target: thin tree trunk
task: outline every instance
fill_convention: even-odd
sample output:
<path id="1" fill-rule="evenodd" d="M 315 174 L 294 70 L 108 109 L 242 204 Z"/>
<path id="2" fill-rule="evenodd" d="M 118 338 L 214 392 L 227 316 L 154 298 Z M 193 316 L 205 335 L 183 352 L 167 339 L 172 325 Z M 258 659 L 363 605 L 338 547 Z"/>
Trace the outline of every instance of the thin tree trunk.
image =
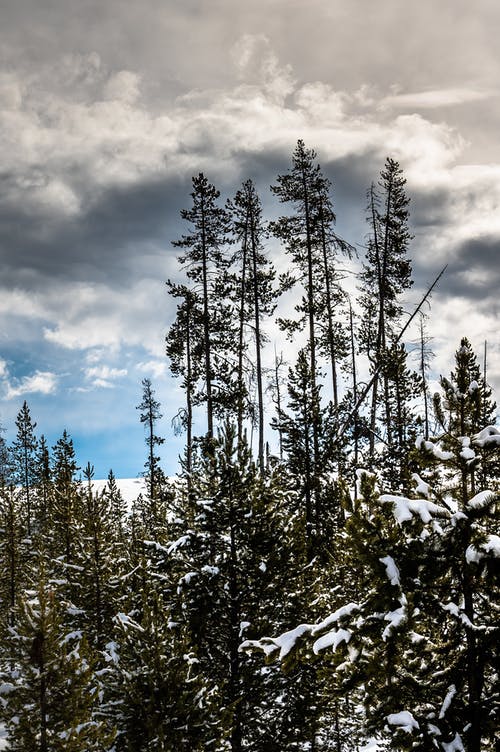
<path id="1" fill-rule="evenodd" d="M 313 397 L 311 426 L 312 428 L 313 448 L 311 465 L 313 469 L 312 475 L 316 476 L 316 469 L 319 463 L 318 409 L 316 402 L 316 350 L 315 327 L 314 287 L 313 268 L 313 248 L 310 222 L 311 224 L 308 190 L 304 172 L 303 171 L 302 176 L 304 195 L 304 205 L 306 228 L 306 243 L 308 277 L 307 288 L 309 331 L 310 366 L 311 380 L 311 393 Z M 319 504 L 315 487 L 314 491 L 315 501 L 315 508 Z M 318 513 L 319 509 L 314 509 Z"/>
<path id="2" fill-rule="evenodd" d="M 211 372 L 209 311 L 208 304 L 208 267 L 206 239 L 205 214 L 203 196 L 201 200 L 202 220 L 202 273 L 203 295 L 203 314 L 204 336 L 204 348 L 206 379 L 207 403 L 207 435 L 209 439 L 213 438 L 214 433 L 213 424 L 213 410 L 212 391 Z"/>
<path id="3" fill-rule="evenodd" d="M 337 367 L 334 337 L 332 296 L 329 273 L 329 269 L 325 228 L 322 200 L 320 198 L 320 216 L 321 236 L 325 281 L 325 285 L 327 305 L 328 333 L 328 346 L 330 355 L 330 359 L 332 378 L 333 400 L 335 411 L 338 409 L 338 386 Z"/>
<path id="4" fill-rule="evenodd" d="M 426 376 L 425 349 L 425 337 L 423 321 L 423 313 L 420 318 L 420 365 L 422 380 L 422 389 L 424 404 L 424 437 L 426 441 L 429 439 L 429 417 L 428 396 L 428 392 Z"/>
<path id="5" fill-rule="evenodd" d="M 187 422 L 186 468 L 187 476 L 188 505 L 191 513 L 192 499 L 192 455 L 193 449 L 192 426 L 193 420 L 192 391 L 193 387 L 192 376 L 191 343 L 191 304 L 189 300 L 186 300 L 186 400 Z"/>
<path id="6" fill-rule="evenodd" d="M 276 349 L 275 350 L 275 379 L 276 401 L 276 406 L 278 417 L 278 428 L 279 442 L 280 460 L 283 461 L 283 441 L 281 425 L 281 393 L 279 375 L 279 369 L 282 364 L 283 366 L 283 359 L 281 353 L 280 359 L 277 358 Z"/>
<path id="7" fill-rule="evenodd" d="M 239 650 L 240 614 L 237 569 L 238 567 L 238 556 L 233 502 L 231 499 L 230 518 L 230 550 L 229 573 L 230 643 L 229 647 L 230 659 L 230 679 L 229 684 L 231 705 L 233 706 L 233 722 L 230 737 L 231 748 L 232 752 L 242 752 L 242 730 L 240 684 L 240 655 Z"/>
<path id="8" fill-rule="evenodd" d="M 358 400 L 357 385 L 357 375 L 355 351 L 355 341 L 354 332 L 353 313 L 351 304 L 349 300 L 349 312 L 350 328 L 351 350 L 352 374 L 352 380 L 354 411 L 354 468 L 356 473 L 358 466 L 359 455 L 358 416 L 357 402 Z M 357 502 L 357 488 L 356 475 L 354 478 L 354 498 Z"/>
<path id="9" fill-rule="evenodd" d="M 238 451 L 241 448 L 243 435 L 243 414 L 244 410 L 243 397 L 243 358 L 244 336 L 246 283 L 247 261 L 248 213 L 247 214 L 245 224 L 245 229 L 243 243 L 243 251 L 241 277 L 240 294 L 239 328 L 238 349 L 238 369 L 237 373 L 238 389 L 238 404 L 237 423 Z"/>
<path id="10" fill-rule="evenodd" d="M 253 280 L 254 310 L 255 343 L 256 353 L 256 366 L 258 413 L 258 460 L 260 471 L 263 474 L 265 465 L 264 460 L 264 411 L 262 370 L 261 353 L 262 347 L 260 327 L 260 306 L 258 285 L 257 264 L 257 253 L 255 233 L 254 218 L 252 209 L 250 209 L 251 246 L 252 250 Z"/>

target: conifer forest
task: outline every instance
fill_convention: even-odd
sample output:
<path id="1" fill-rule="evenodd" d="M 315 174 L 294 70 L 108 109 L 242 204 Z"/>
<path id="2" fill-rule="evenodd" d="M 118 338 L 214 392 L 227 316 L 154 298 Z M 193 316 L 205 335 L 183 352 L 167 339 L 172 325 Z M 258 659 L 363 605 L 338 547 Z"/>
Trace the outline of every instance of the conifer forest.
<path id="1" fill-rule="evenodd" d="M 53 448 L 48 446 L 26 401 L 19 410 L 13 444 L 0 437 L 0 716 L 4 749 L 20 752 L 350 752 L 382 750 L 464 752 L 498 751 L 499 703 L 499 534 L 500 428 L 495 426 L 496 406 L 488 380 L 487 346 L 451 332 L 456 357 L 445 374 L 432 375 L 432 293 L 440 278 L 431 280 L 415 307 L 406 302 L 412 279 L 411 203 L 401 165 L 388 157 L 366 194 L 366 242 L 362 251 L 337 233 L 333 189 L 313 150 L 299 141 L 265 201 L 275 206 L 275 216 L 267 218 L 255 184 L 249 179 L 228 199 L 201 173 L 194 177 L 181 215 L 185 232 L 167 251 L 178 258 L 178 273 L 164 291 L 175 301 L 176 315 L 165 335 L 166 357 L 182 396 L 174 423 L 186 440 L 176 476 L 167 478 L 159 456 L 168 449 L 157 428 L 163 409 L 149 377 L 138 386 L 137 418 L 145 428 L 144 492 L 127 505 L 112 471 L 103 491 L 96 491 L 93 465 L 78 467 L 69 425 Z M 287 345 L 273 353 L 275 330 Z"/>

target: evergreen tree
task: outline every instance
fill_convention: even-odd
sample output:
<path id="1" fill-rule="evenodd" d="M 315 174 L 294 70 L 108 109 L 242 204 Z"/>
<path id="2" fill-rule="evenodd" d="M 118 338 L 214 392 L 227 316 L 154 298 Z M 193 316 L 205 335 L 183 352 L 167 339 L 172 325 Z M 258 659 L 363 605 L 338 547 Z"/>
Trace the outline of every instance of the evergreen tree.
<path id="1" fill-rule="evenodd" d="M 194 447 L 193 424 L 193 409 L 200 398 L 196 391 L 199 378 L 203 371 L 203 318 L 200 297 L 185 285 L 176 285 L 168 283 L 170 294 L 182 300 L 178 305 L 176 319 L 170 328 L 166 338 L 166 353 L 169 358 L 173 375 L 182 377 L 182 384 L 186 397 L 186 407 L 180 410 L 177 417 L 176 429 L 186 429 L 185 470 L 189 495 L 190 491 Z"/>
<path id="2" fill-rule="evenodd" d="M 48 574 L 59 582 L 59 591 L 64 594 L 65 601 L 73 605 L 67 612 L 68 618 L 68 627 L 79 628 L 78 619 L 79 614 L 77 606 L 80 602 L 81 586 L 81 544 L 84 521 L 84 508 L 81 485 L 76 478 L 77 466 L 73 441 L 65 429 L 53 448 L 52 457 L 52 487 L 53 495 L 50 506 L 50 525 L 45 540 L 41 539 L 40 550 L 44 549 L 44 556 L 49 562 Z"/>
<path id="3" fill-rule="evenodd" d="M 231 383 L 232 367 L 226 355 L 231 352 L 232 343 L 231 332 L 232 313 L 224 302 L 227 297 L 227 274 L 228 260 L 224 252 L 228 230 L 228 216 L 226 210 L 218 205 L 219 192 L 201 172 L 197 177 L 193 177 L 192 207 L 181 211 L 181 217 L 191 225 L 193 230 L 172 245 L 186 250 L 179 260 L 186 268 L 187 277 L 195 284 L 193 291 L 199 296 L 202 313 L 202 329 L 203 375 L 205 383 L 204 397 L 207 408 L 207 435 L 210 439 L 214 434 L 214 416 L 234 400 L 233 387 Z M 218 368 L 220 361 L 225 361 L 225 366 Z"/>
<path id="4" fill-rule="evenodd" d="M 412 455 L 416 437 L 421 428 L 421 418 L 415 414 L 415 402 L 422 392 L 421 378 L 407 366 L 408 356 L 405 345 L 393 344 L 386 350 L 383 359 L 383 369 L 387 387 L 386 399 L 392 423 L 387 428 L 384 446 L 379 453 L 377 464 L 381 471 L 385 486 L 407 492 L 412 486 Z"/>
<path id="5" fill-rule="evenodd" d="M 173 616 L 174 621 L 185 627 L 189 645 L 196 655 L 207 691 L 213 693 L 214 706 L 219 718 L 226 719 L 229 747 L 234 752 L 245 749 L 270 750 L 278 743 L 285 749 L 299 749 L 290 742 L 304 733 L 295 726 L 299 705 L 297 686 L 303 689 L 304 685 L 295 676 L 291 679 L 282 677 L 274 670 L 263 673 L 257 670 L 255 662 L 245 659 L 238 649 L 244 635 L 257 634 L 272 623 L 284 625 L 292 607 L 275 600 L 277 587 L 294 581 L 288 566 L 292 552 L 287 543 L 292 534 L 284 531 L 290 526 L 288 497 L 291 493 L 274 479 L 261 475 L 251 461 L 248 448 L 238 446 L 236 427 L 227 425 L 218 437 L 211 453 L 204 450 L 193 478 L 193 492 L 197 513 L 191 523 L 181 509 L 177 510 L 175 527 L 178 537 L 169 547 L 170 557 L 166 558 L 164 569 L 175 576 L 172 589 L 177 604 Z M 224 750 L 224 733 L 215 748 Z"/>
<path id="6" fill-rule="evenodd" d="M 53 506 L 52 502 L 54 494 L 52 479 L 51 461 L 48 446 L 44 435 L 42 433 L 38 445 L 38 450 L 36 456 L 36 481 L 35 490 L 37 501 L 37 525 L 39 537 L 42 541 L 48 535 L 51 529 L 52 522 Z"/>
<path id="7" fill-rule="evenodd" d="M 150 378 L 142 379 L 143 392 L 142 401 L 136 408 L 141 411 L 139 420 L 145 425 L 146 433 L 146 444 L 148 448 L 148 456 L 145 464 L 148 489 L 148 495 L 151 507 L 150 514 L 150 523 L 154 529 L 161 523 L 161 512 L 160 512 L 163 490 L 165 483 L 165 477 L 160 465 L 160 457 L 155 454 L 156 448 L 162 445 L 165 440 L 156 433 L 156 424 L 161 419 L 160 404 L 154 397 L 155 393 Z"/>
<path id="8" fill-rule="evenodd" d="M 120 612 L 116 618 L 115 641 L 108 646 L 112 667 L 108 670 L 105 680 L 109 695 L 108 713 L 119 728 L 115 749 L 133 752 L 166 752 L 211 749 L 210 737 L 218 734 L 218 723 L 212 708 L 212 700 L 198 674 L 198 661 L 193 653 L 189 653 L 180 631 L 169 617 L 168 608 L 158 593 L 149 585 L 144 593 L 141 615 L 130 616 Z"/>
<path id="9" fill-rule="evenodd" d="M 31 538 L 33 519 L 33 505 L 34 487 L 36 482 L 37 472 L 36 452 L 38 443 L 34 433 L 37 424 L 32 421 L 29 408 L 25 400 L 16 420 L 17 434 L 12 447 L 12 457 L 14 464 L 14 482 L 20 485 L 24 499 L 27 535 Z"/>
<path id="10" fill-rule="evenodd" d="M 13 668 L 5 672 L 3 677 L 8 689 L 3 714 L 8 732 L 8 749 L 18 752 L 28 750 L 36 752 L 108 752 L 112 742 L 113 732 L 98 716 L 99 699 L 91 656 L 81 632 L 67 632 L 64 627 L 65 619 L 64 608 L 53 588 L 49 583 L 42 564 L 37 574 L 37 589 L 29 592 L 19 601 L 14 625 L 10 629 L 7 647 L 9 663 Z"/>
<path id="11" fill-rule="evenodd" d="M 103 495 L 106 500 L 106 505 L 109 515 L 111 523 L 112 537 L 118 547 L 123 548 L 126 542 L 126 526 L 128 514 L 127 505 L 119 488 L 113 471 L 111 468 L 108 474 L 107 483 L 103 491 Z"/>
<path id="12" fill-rule="evenodd" d="M 7 485 L 11 479 L 10 475 L 11 473 L 11 463 L 10 452 L 4 437 L 5 428 L 0 423 L 0 483 L 3 485 Z"/>
<path id="13" fill-rule="evenodd" d="M 373 375 L 372 398 L 370 413 L 370 456 L 373 462 L 377 423 L 377 409 L 382 398 L 385 429 L 389 435 L 392 430 L 392 415 L 388 398 L 389 381 L 383 367 L 386 351 L 394 339 L 402 313 L 401 294 L 411 286 L 411 264 L 407 256 L 408 247 L 411 237 L 408 227 L 408 198 L 405 191 L 405 179 L 398 162 L 388 157 L 381 173 L 378 189 L 372 185 L 369 194 L 368 219 L 371 229 L 366 257 L 361 276 L 362 283 L 360 303 L 363 313 L 363 324 L 360 331 L 360 344 L 370 361 Z M 384 386 L 382 397 L 379 392 L 380 377 Z"/>
<path id="14" fill-rule="evenodd" d="M 73 441 L 65 429 L 63 434 L 53 448 L 52 467 L 54 494 L 53 505 L 52 534 L 51 539 L 54 557 L 62 557 L 66 565 L 71 565 L 75 563 L 76 551 L 76 542 L 78 538 L 81 521 L 81 504 L 80 491 L 75 477 L 79 467 L 77 466 Z"/>
<path id="15" fill-rule="evenodd" d="M 442 432 L 443 445 L 454 452 L 460 447 L 463 467 L 461 472 L 463 496 L 475 493 L 476 479 L 478 476 L 483 487 L 493 480 L 498 479 L 499 464 L 496 458 L 492 458 L 478 450 L 473 458 L 468 456 L 468 445 L 461 445 L 489 425 L 494 425 L 496 405 L 492 398 L 492 390 L 485 382 L 476 356 L 467 338 L 462 338 L 460 346 L 455 355 L 456 367 L 449 378 L 441 377 L 440 382 L 443 393 L 443 397 L 438 392 L 434 397 L 434 408 L 438 424 Z"/>
<path id="16" fill-rule="evenodd" d="M 318 385 L 314 388 L 306 352 L 301 349 L 295 369 L 290 369 L 288 386 L 289 398 L 288 413 L 281 409 L 273 426 L 280 429 L 290 475 L 295 480 L 297 497 L 304 506 L 305 534 L 306 547 L 311 557 L 317 554 L 320 539 L 327 541 L 331 533 L 332 520 L 339 514 L 339 509 L 330 494 L 326 494 L 322 478 L 332 470 L 333 448 L 331 444 L 332 426 L 327 411 L 320 406 Z M 313 446 L 315 433 L 317 446 L 315 451 Z"/>
<path id="17" fill-rule="evenodd" d="M 20 495 L 13 485 L 7 486 L 3 484 L 0 487 L 0 623 L 1 639 L 5 639 L 5 629 L 13 623 L 14 610 L 25 583 L 28 568 L 29 554 L 29 546 L 25 538 L 25 529 L 21 506 Z"/>
<path id="18" fill-rule="evenodd" d="M 96 493 L 92 485 L 94 469 L 89 462 L 84 471 L 86 482 L 83 501 L 84 517 L 79 542 L 79 564 L 81 568 L 79 602 L 83 608 L 79 620 L 84 629 L 91 646 L 102 650 L 107 641 L 111 639 L 112 621 L 117 605 L 118 581 L 122 573 L 120 565 L 124 564 L 123 551 L 118 548 L 119 527 L 115 525 L 109 498 L 104 492 Z"/>
<path id="19" fill-rule="evenodd" d="M 244 358 L 246 349 L 245 328 L 248 327 L 253 331 L 255 344 L 251 351 L 250 362 L 255 359 L 255 377 L 257 392 L 258 462 L 262 472 L 264 468 L 264 397 L 262 355 L 265 336 L 262 330 L 262 317 L 271 315 L 275 311 L 277 294 L 273 287 L 275 271 L 263 252 L 263 242 L 265 235 L 261 203 L 252 180 L 247 180 L 236 194 L 234 200 L 228 203 L 228 209 L 231 213 L 233 230 L 239 244 L 239 248 L 232 258 L 240 265 L 236 275 L 235 299 L 239 310 L 238 355 L 238 409 L 237 413 L 238 441 L 242 442 L 244 414 L 250 410 L 244 406 L 247 391 L 244 381 Z"/>

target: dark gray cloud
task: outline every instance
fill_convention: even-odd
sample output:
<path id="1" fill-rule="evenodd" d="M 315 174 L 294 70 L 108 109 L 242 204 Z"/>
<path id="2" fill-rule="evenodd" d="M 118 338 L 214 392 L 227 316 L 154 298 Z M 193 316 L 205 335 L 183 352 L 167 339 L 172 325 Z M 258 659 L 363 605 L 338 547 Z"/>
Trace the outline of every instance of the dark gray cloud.
<path id="1" fill-rule="evenodd" d="M 147 255 L 153 248 L 170 247 L 170 240 L 176 237 L 179 212 L 185 201 L 189 186 L 188 179 L 165 178 L 138 183 L 127 187 L 112 187 L 102 191 L 77 218 L 67 216 L 59 212 L 35 212 L 31 207 L 6 203 L 0 206 L 0 263 L 2 271 L 2 284 L 12 287 L 21 284 L 28 289 L 41 284 L 40 277 L 48 284 L 60 284 L 65 281 L 112 281 L 114 287 L 129 283 L 132 272 L 131 265 L 139 254 Z M 157 270 L 143 264 L 143 276 L 157 275 Z"/>
<path id="2" fill-rule="evenodd" d="M 489 236 L 472 238 L 460 244 L 457 248 L 442 285 L 443 294 L 451 296 L 464 298 L 477 304 L 478 308 L 497 316 L 500 309 L 498 301 L 498 291 L 500 287 L 500 234 L 496 236 Z"/>
<path id="3" fill-rule="evenodd" d="M 500 9 L 494 0 L 403 3 L 397 0 L 369 4 L 364 0 L 258 0 L 245 4 L 227 0 L 144 0 L 141 4 L 116 0 L 8 0 L 3 3 L 0 36 L 0 113 L 2 134 L 0 175 L 0 243 L 2 347 L 12 361 L 11 377 L 21 379 L 40 370 L 68 390 L 64 410 L 74 424 L 93 401 L 88 373 L 128 370 L 123 389 L 131 396 L 140 377 L 134 362 L 161 373 L 164 334 L 174 310 L 165 297 L 164 279 L 175 273 L 175 254 L 169 243 L 186 230 L 178 211 L 190 205 L 191 176 L 202 170 L 226 198 L 248 177 L 255 179 L 268 217 L 282 210 L 268 188 L 287 169 L 298 137 L 317 150 L 320 163 L 333 183 L 338 232 L 362 247 L 367 230 L 365 221 L 366 189 L 377 179 L 386 155 L 398 158 L 407 175 L 414 240 L 411 246 L 415 279 L 414 300 L 447 261 L 449 268 L 434 296 L 438 338 L 467 325 L 473 331 L 495 330 L 496 300 L 500 274 L 496 238 L 500 236 L 500 154 L 497 133 L 500 99 L 495 93 L 500 72 L 497 38 Z M 90 422 L 80 419 L 86 431 L 99 424 L 107 387 Z M 32 345 L 29 359 L 12 346 L 15 339 Z"/>

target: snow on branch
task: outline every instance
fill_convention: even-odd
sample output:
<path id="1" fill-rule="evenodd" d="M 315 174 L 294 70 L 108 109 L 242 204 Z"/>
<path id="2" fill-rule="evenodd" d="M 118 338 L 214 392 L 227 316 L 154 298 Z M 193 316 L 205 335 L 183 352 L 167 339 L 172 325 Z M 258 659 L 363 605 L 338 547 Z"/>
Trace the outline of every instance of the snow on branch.
<path id="1" fill-rule="evenodd" d="M 392 504 L 394 516 L 398 524 L 412 520 L 415 516 L 419 516 L 423 523 L 429 523 L 434 517 L 449 518 L 450 514 L 448 510 L 426 499 L 408 499 L 410 498 L 389 494 L 384 494 L 379 497 L 380 504 Z"/>

